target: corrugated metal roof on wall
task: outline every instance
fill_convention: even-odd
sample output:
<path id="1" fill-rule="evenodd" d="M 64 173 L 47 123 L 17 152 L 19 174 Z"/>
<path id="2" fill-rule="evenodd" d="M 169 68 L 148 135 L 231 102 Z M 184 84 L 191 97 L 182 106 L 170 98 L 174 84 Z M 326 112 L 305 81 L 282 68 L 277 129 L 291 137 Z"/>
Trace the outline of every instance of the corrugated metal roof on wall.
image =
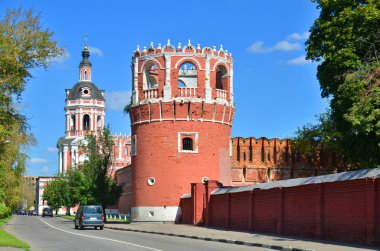
<path id="1" fill-rule="evenodd" d="M 255 189 L 260 189 L 265 190 L 274 188 L 279 187 L 292 187 L 311 184 L 325 183 L 332 182 L 352 180 L 368 178 L 380 178 L 380 168 L 375 168 L 373 169 L 366 169 L 355 171 L 345 172 L 333 174 L 319 176 L 315 176 L 306 178 L 302 178 L 283 180 L 265 183 L 263 183 L 247 186 L 233 187 L 219 188 L 212 192 L 212 195 L 222 194 L 229 193 L 235 193 L 247 191 L 251 191 Z"/>

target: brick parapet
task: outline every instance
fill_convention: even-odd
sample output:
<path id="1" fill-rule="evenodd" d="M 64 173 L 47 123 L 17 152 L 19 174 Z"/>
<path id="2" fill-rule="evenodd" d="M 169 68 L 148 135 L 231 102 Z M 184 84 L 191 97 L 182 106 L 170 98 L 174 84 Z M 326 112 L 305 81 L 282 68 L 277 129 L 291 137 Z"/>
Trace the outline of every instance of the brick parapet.
<path id="1" fill-rule="evenodd" d="M 232 139 L 231 145 L 232 151 L 231 169 L 232 177 L 232 184 L 236 186 L 239 185 L 245 185 L 277 180 L 305 177 L 327 174 L 336 172 L 343 170 L 343 166 L 342 160 L 337 157 L 334 153 L 321 151 L 317 149 L 312 156 L 303 155 L 296 151 L 292 146 L 292 141 L 289 139 L 268 139 L 264 137 L 258 138 L 251 137 L 247 138 L 237 137 Z"/>

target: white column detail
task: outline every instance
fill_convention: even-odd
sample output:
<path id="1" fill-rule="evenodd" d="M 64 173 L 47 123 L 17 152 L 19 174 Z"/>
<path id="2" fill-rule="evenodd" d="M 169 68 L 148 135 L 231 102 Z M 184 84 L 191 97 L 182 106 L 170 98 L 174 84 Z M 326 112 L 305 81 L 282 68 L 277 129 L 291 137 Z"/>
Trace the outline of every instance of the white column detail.
<path id="1" fill-rule="evenodd" d="M 94 131 L 94 112 L 93 108 L 91 108 L 90 115 L 90 131 Z"/>
<path id="2" fill-rule="evenodd" d="M 80 135 L 77 136 L 83 136 L 83 115 L 82 108 L 80 108 L 79 113 L 79 127 Z"/>
<path id="3" fill-rule="evenodd" d="M 63 166 L 62 170 L 64 174 L 65 173 L 67 172 L 67 154 L 68 148 L 69 147 L 65 146 L 63 148 Z"/>
<path id="4" fill-rule="evenodd" d="M 132 100 L 133 104 L 136 105 L 138 102 L 139 97 L 138 88 L 138 58 L 134 58 L 133 61 L 133 74 L 134 72 L 133 79 L 133 83 Z"/>
<path id="5" fill-rule="evenodd" d="M 78 110 L 76 110 L 75 113 L 76 119 L 75 124 L 76 122 L 75 129 L 75 135 L 78 136 L 79 126 L 79 117 Z"/>
<path id="6" fill-rule="evenodd" d="M 205 66 L 205 100 L 207 103 L 211 103 L 212 101 L 212 89 L 210 85 L 210 58 L 208 54 L 206 55 Z"/>
<path id="7" fill-rule="evenodd" d="M 59 173 L 62 173 L 63 169 L 61 168 L 63 168 L 62 155 L 62 149 L 59 149 L 58 153 L 59 163 Z"/>
<path id="8" fill-rule="evenodd" d="M 230 101 L 233 106 L 234 99 L 233 90 L 233 65 L 231 62 L 230 75 Z"/>
<path id="9" fill-rule="evenodd" d="M 122 157 L 122 141 L 120 137 L 118 142 L 119 144 L 119 154 L 118 155 L 120 160 Z"/>
<path id="10" fill-rule="evenodd" d="M 101 128 L 102 131 L 105 125 L 105 112 L 103 112 L 102 115 L 101 120 L 102 118 L 102 122 L 101 125 L 102 123 Z"/>
<path id="11" fill-rule="evenodd" d="M 78 147 L 74 146 L 72 146 L 71 149 L 71 167 L 77 166 L 78 159 L 77 161 L 77 159 Z"/>
<path id="12" fill-rule="evenodd" d="M 67 132 L 70 131 L 70 126 L 69 128 L 70 124 L 70 115 L 68 111 L 66 113 L 66 130 Z"/>
<path id="13" fill-rule="evenodd" d="M 163 93 L 163 100 L 165 101 L 169 101 L 171 98 L 171 80 L 170 76 L 171 72 L 171 59 L 170 55 L 166 54 L 164 54 L 165 60 L 165 83 Z"/>

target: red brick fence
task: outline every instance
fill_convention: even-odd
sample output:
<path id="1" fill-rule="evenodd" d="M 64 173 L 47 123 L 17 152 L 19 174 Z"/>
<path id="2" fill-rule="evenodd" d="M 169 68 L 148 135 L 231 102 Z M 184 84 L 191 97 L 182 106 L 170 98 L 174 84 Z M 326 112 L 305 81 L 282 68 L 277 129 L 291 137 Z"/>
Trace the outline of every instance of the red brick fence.
<path id="1" fill-rule="evenodd" d="M 371 245 L 380 245 L 380 169 L 368 169 L 359 171 L 297 179 L 287 180 L 241 187 L 220 187 L 214 182 L 209 182 L 205 184 L 192 184 L 192 194 L 183 196 L 181 200 L 182 212 L 182 222 L 189 224 L 202 224 L 208 226 L 280 234 L 311 238 L 333 240 L 358 243 L 365 243 Z"/>

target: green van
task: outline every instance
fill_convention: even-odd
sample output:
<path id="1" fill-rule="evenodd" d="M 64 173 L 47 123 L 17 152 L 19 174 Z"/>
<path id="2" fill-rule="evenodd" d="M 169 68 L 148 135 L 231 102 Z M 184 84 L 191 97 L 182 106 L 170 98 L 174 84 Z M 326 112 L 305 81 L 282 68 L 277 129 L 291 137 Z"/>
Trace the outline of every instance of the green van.
<path id="1" fill-rule="evenodd" d="M 77 230 L 79 226 L 80 229 L 84 229 L 84 227 L 94 227 L 94 229 L 100 228 L 100 230 L 103 230 L 104 224 L 104 218 L 102 206 L 98 205 L 83 205 L 85 206 L 80 206 L 77 211 L 74 222 L 74 226 Z"/>

